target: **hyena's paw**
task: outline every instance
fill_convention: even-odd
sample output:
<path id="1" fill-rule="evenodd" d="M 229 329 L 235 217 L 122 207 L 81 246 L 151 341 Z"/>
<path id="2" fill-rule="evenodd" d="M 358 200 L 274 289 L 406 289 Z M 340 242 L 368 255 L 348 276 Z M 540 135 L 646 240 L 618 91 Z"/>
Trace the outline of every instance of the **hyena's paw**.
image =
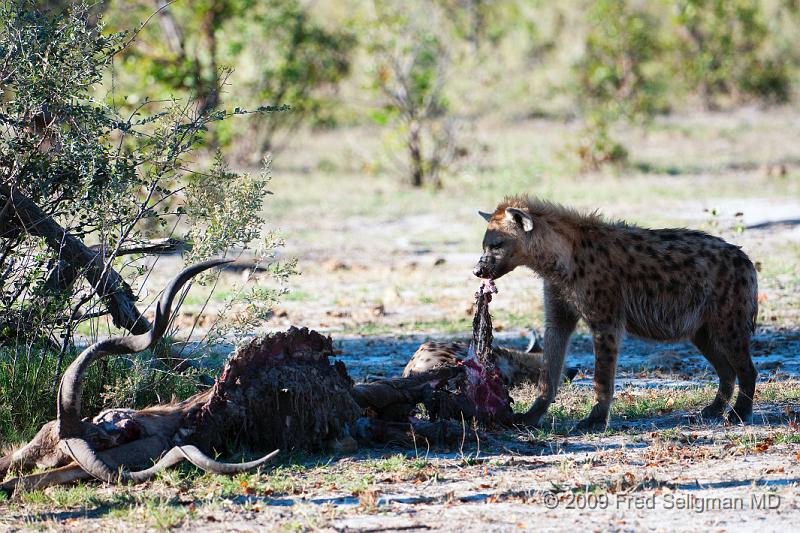
<path id="1" fill-rule="evenodd" d="M 513 421 L 515 424 L 533 427 L 539 427 L 541 424 L 541 419 L 545 414 L 550 404 L 548 401 L 540 399 L 536 399 L 530 409 L 525 413 L 518 413 L 514 415 Z"/>
<path id="2" fill-rule="evenodd" d="M 715 420 L 723 417 L 726 405 L 722 404 L 718 404 L 714 402 L 707 406 L 700 412 L 700 416 L 701 420 Z"/>
<path id="3" fill-rule="evenodd" d="M 513 424 L 520 426 L 533 427 L 541 427 L 541 415 L 532 415 L 529 413 L 515 413 L 513 416 Z"/>
<path id="4" fill-rule="evenodd" d="M 736 425 L 741 424 L 747 424 L 751 422 L 752 416 L 752 407 L 748 408 L 738 408 L 734 407 L 728 414 L 728 421 L 732 424 Z"/>
<path id="5" fill-rule="evenodd" d="M 587 417 L 583 419 L 575 426 L 575 430 L 583 432 L 588 432 L 603 431 L 607 428 L 609 415 L 609 406 L 603 406 L 599 404 L 595 404 Z"/>

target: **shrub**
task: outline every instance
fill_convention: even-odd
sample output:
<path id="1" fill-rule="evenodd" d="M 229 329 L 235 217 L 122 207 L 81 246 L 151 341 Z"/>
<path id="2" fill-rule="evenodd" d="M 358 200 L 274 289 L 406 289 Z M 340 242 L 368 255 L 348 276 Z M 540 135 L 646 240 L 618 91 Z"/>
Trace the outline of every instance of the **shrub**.
<path id="1" fill-rule="evenodd" d="M 274 248 L 281 242 L 264 232 L 263 205 L 267 192 L 268 174 L 240 175 L 230 172 L 220 157 L 207 169 L 192 162 L 210 124 L 247 112 L 215 110 L 180 101 L 144 102 L 131 114 L 122 116 L 114 90 L 107 98 L 100 98 L 101 82 L 110 72 L 113 58 L 131 44 L 132 35 L 121 33 L 104 35 L 102 18 L 89 25 L 89 6 L 76 2 L 63 13 L 40 11 L 31 0 L 0 1 L 0 151 L 0 379 L 3 387 L 0 412 L 11 413 L 10 423 L 27 422 L 41 414 L 39 403 L 51 403 L 60 373 L 74 354 L 74 337 L 78 326 L 97 333 L 100 320 L 109 316 L 116 327 L 139 334 L 148 327 L 136 304 L 136 287 L 155 271 L 153 262 L 140 261 L 145 255 L 181 246 L 190 249 L 187 261 L 228 254 L 252 245 L 255 261 L 270 265 L 274 289 L 253 286 L 241 290 L 244 312 L 261 315 L 281 292 L 281 285 L 292 266 L 272 264 Z M 100 369 L 103 379 L 111 379 L 114 371 Z M 99 395 L 106 381 L 94 388 Z M 156 360 L 148 367 L 160 369 Z M 160 237 L 173 240 L 152 242 Z"/>
<path id="2" fill-rule="evenodd" d="M 421 9 L 417 4 L 407 4 L 404 11 L 392 9 L 387 4 L 381 4 L 373 21 L 369 41 L 369 50 L 373 59 L 374 86 L 383 98 L 381 107 L 373 112 L 372 117 L 379 125 L 391 127 L 388 150 L 393 154 L 399 147 L 406 157 L 393 158 L 393 166 L 416 188 L 428 182 L 435 187 L 441 187 L 441 177 L 462 154 L 462 149 L 457 146 L 457 123 L 449 114 L 449 101 L 445 94 L 450 56 L 438 19 L 431 10 Z"/>
<path id="3" fill-rule="evenodd" d="M 707 108 L 717 107 L 719 98 L 727 96 L 735 101 L 750 97 L 777 102 L 786 102 L 790 93 L 789 59 L 774 49 L 770 32 L 766 20 L 762 2 L 755 0 L 681 0 L 676 3 L 677 14 L 674 18 L 678 37 L 675 49 L 678 55 L 676 72 L 693 91 L 697 91 Z"/>
<path id="4" fill-rule="evenodd" d="M 579 155 L 585 167 L 591 169 L 608 162 L 619 162 L 626 158 L 627 150 L 611 138 L 609 128 L 618 120 L 634 121 L 648 118 L 664 106 L 664 71 L 659 63 L 664 49 L 659 36 L 660 27 L 657 19 L 650 13 L 632 2 L 624 0 L 599 0 L 593 3 L 587 14 L 589 29 L 586 35 L 584 56 L 575 66 L 578 74 L 578 93 L 584 110 L 585 124 L 579 149 Z"/>

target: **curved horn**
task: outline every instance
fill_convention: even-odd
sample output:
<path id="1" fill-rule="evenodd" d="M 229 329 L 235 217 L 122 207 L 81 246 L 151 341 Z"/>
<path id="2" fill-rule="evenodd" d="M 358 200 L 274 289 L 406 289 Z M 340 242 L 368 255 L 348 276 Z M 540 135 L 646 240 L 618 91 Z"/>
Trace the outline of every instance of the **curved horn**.
<path id="1" fill-rule="evenodd" d="M 265 463 L 277 455 L 280 450 L 276 450 L 258 459 L 249 462 L 241 463 L 224 463 L 213 460 L 193 445 L 187 445 L 183 446 L 178 446 L 172 449 L 179 449 L 185 458 L 197 467 L 205 471 L 217 474 L 234 474 L 258 467 Z"/>
<path id="2" fill-rule="evenodd" d="M 108 483 L 114 483 L 118 481 L 130 481 L 138 483 L 148 480 L 160 471 L 170 467 L 184 460 L 184 456 L 176 446 L 165 454 L 152 466 L 146 469 L 138 471 L 132 471 L 122 468 L 118 470 L 112 469 L 100 458 L 95 450 L 83 438 L 69 438 L 61 440 L 59 444 L 65 452 L 70 455 L 83 470 L 95 478 Z"/>
<path id="3" fill-rule="evenodd" d="M 153 435 L 146 437 L 99 452 L 98 455 L 106 465 L 116 468 L 123 465 L 148 463 L 161 456 L 170 444 L 164 436 Z M 0 491 L 4 491 L 10 494 L 19 489 L 31 490 L 45 488 L 52 485 L 67 483 L 93 477 L 77 463 L 71 461 L 69 465 L 50 470 L 8 480 L 0 484 Z"/>
<path id="4" fill-rule="evenodd" d="M 214 259 L 190 266 L 177 275 L 166 288 L 157 306 L 155 319 L 151 330 L 144 334 L 110 338 L 94 344 L 83 351 L 67 369 L 62 378 L 58 393 L 57 416 L 59 427 L 59 436 L 62 439 L 82 436 L 81 425 L 81 405 L 84 375 L 89 366 L 97 359 L 107 356 L 140 352 L 150 347 L 162 337 L 168 326 L 172 302 L 178 291 L 190 278 L 203 271 L 222 264 L 233 262 L 229 259 Z"/>
<path id="5" fill-rule="evenodd" d="M 138 471 L 132 471 L 122 468 L 116 470 L 109 467 L 88 444 L 83 438 L 63 439 L 60 444 L 66 453 L 73 457 L 80 467 L 91 476 L 108 483 L 113 483 L 118 481 L 139 483 L 149 479 L 159 472 L 181 462 L 185 459 L 202 470 L 218 474 L 233 474 L 259 467 L 278 454 L 279 450 L 274 451 L 259 459 L 243 463 L 221 463 L 210 458 L 193 445 L 175 446 L 166 453 L 152 466 L 146 469 Z"/>
<path id="6" fill-rule="evenodd" d="M 96 360 L 107 355 L 133 353 L 149 348 L 162 337 L 168 325 L 173 300 L 180 289 L 190 278 L 205 270 L 232 261 L 227 259 L 215 259 L 193 265 L 180 272 L 170 283 L 165 290 L 157 306 L 155 319 L 151 330 L 145 334 L 111 338 L 94 344 L 82 352 L 64 373 L 59 389 L 57 407 L 59 446 L 87 472 L 95 477 L 110 483 L 118 479 L 138 482 L 146 480 L 158 472 L 183 460 L 184 454 L 173 449 L 166 454 L 152 467 L 142 471 L 132 472 L 125 470 L 116 470 L 109 467 L 83 437 L 81 418 L 81 404 L 84 375 L 89 366 Z"/>
<path id="7" fill-rule="evenodd" d="M 543 347 L 541 343 L 541 339 L 535 330 L 531 329 L 531 337 L 528 345 L 524 352 L 529 353 L 538 353 L 543 352 Z"/>

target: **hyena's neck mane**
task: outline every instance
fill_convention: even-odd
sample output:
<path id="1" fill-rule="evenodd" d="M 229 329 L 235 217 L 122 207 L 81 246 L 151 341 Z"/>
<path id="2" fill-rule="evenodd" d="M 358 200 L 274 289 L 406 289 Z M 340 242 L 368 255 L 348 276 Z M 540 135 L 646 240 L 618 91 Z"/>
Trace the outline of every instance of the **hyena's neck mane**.
<path id="1" fill-rule="evenodd" d="M 549 201 L 527 196 L 513 196 L 504 198 L 499 207 L 503 209 L 510 207 L 514 207 L 527 210 L 533 218 L 545 221 L 560 231 L 576 231 L 583 227 L 592 226 L 604 226 L 617 225 L 608 222 L 596 211 L 584 213 L 573 208 Z"/>
<path id="2" fill-rule="evenodd" d="M 575 209 L 555 203 L 526 196 L 508 197 L 499 205 L 503 208 L 514 207 L 528 211 L 534 220 L 534 232 L 529 238 L 528 266 L 542 276 L 555 282 L 566 282 L 572 279 L 575 268 L 575 251 L 587 234 L 592 233 L 596 230 L 610 228 L 623 223 L 608 223 L 598 212 L 583 213 Z"/>

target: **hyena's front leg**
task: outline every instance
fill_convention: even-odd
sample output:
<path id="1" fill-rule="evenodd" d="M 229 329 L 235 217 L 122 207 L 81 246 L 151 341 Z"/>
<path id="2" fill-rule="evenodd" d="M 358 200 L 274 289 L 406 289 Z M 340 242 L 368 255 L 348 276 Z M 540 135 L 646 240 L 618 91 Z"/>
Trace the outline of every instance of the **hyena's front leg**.
<path id="1" fill-rule="evenodd" d="M 564 301 L 546 284 L 544 294 L 545 298 L 545 318 L 546 326 L 544 340 L 544 347 L 542 371 L 539 376 L 537 397 L 528 411 L 518 417 L 517 421 L 527 425 L 539 425 L 541 418 L 555 399 L 562 376 L 564 361 L 570 338 L 577 324 L 578 316 L 573 307 Z"/>
<path id="2" fill-rule="evenodd" d="M 620 329 L 612 326 L 592 327 L 593 345 L 595 357 L 594 385 L 596 401 L 589 415 L 577 424 L 577 429 L 586 431 L 593 430 L 603 430 L 607 427 L 609 414 L 613 396 L 619 344 L 621 336 Z"/>

